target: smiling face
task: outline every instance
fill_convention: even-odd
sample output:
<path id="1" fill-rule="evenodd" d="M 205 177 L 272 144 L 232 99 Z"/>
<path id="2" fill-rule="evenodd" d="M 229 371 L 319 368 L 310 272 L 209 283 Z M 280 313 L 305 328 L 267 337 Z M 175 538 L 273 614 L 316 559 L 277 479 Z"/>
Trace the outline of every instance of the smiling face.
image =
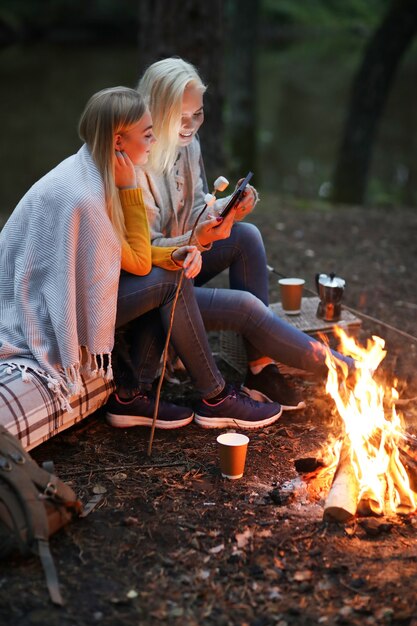
<path id="1" fill-rule="evenodd" d="M 179 146 L 185 146 L 190 144 L 194 136 L 200 127 L 204 120 L 203 97 L 203 91 L 193 84 L 189 84 L 184 91 L 182 102 L 181 117 L 181 124 L 179 134 Z"/>
<path id="2" fill-rule="evenodd" d="M 142 165 L 146 163 L 148 159 L 152 144 L 155 143 L 156 139 L 153 133 L 152 119 L 149 110 L 147 110 L 137 123 L 132 125 L 126 130 L 120 133 L 115 134 L 115 140 L 114 144 L 115 150 L 124 151 L 130 158 L 134 165 Z"/>

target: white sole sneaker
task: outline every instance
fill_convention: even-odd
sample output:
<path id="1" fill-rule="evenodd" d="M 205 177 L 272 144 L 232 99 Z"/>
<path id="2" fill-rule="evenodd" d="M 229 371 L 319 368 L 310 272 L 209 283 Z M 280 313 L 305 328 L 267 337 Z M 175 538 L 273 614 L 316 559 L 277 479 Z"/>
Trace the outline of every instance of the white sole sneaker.
<path id="1" fill-rule="evenodd" d="M 138 426 L 152 426 L 153 419 L 148 417 L 114 414 L 107 412 L 106 417 L 107 422 L 112 426 L 118 428 L 126 428 Z M 194 413 L 192 415 L 181 420 L 176 420 L 171 422 L 166 420 L 156 420 L 155 428 L 159 429 L 178 429 L 191 423 L 194 417 Z"/>
<path id="2" fill-rule="evenodd" d="M 238 427 L 244 429 L 256 429 L 271 425 L 278 420 L 282 413 L 282 407 L 278 414 L 276 414 L 267 419 L 255 422 L 250 422 L 231 417 L 212 417 L 202 416 L 196 413 L 195 416 L 195 422 L 200 426 L 204 428 L 215 428 Z"/>
<path id="3" fill-rule="evenodd" d="M 242 386 L 242 391 L 252 398 L 252 399 L 262 403 L 268 402 L 270 403 L 275 401 L 259 391 L 254 389 L 250 389 L 246 387 Z M 281 404 L 283 411 L 297 410 L 306 408 L 306 405 L 304 401 L 300 401 L 297 406 L 290 406 L 283 404 Z"/>

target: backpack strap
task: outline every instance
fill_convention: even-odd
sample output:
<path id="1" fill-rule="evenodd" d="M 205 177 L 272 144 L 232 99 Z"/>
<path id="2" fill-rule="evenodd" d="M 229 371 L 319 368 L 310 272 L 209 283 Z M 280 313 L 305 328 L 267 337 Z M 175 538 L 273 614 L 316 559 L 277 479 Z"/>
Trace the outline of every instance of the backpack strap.
<path id="1" fill-rule="evenodd" d="M 47 586 L 50 596 L 52 602 L 63 607 L 64 603 L 60 590 L 58 577 L 55 565 L 51 554 L 48 540 L 38 539 L 38 549 L 45 576 Z"/>
<path id="2" fill-rule="evenodd" d="M 50 552 L 48 539 L 49 535 L 48 519 L 45 506 L 36 487 L 22 465 L 0 462 L 1 477 L 9 486 L 16 501 L 11 510 L 11 519 L 15 527 L 16 534 L 21 551 L 25 553 L 29 550 L 39 554 L 43 568 L 50 597 L 55 604 L 62 605 L 63 601 L 60 591 L 56 569 Z M 16 518 L 26 520 L 28 537 L 22 537 L 21 528 L 16 528 Z M 19 512 L 16 517 L 16 502 L 20 507 L 23 514 Z M 6 459 L 2 455 L 0 459 Z"/>

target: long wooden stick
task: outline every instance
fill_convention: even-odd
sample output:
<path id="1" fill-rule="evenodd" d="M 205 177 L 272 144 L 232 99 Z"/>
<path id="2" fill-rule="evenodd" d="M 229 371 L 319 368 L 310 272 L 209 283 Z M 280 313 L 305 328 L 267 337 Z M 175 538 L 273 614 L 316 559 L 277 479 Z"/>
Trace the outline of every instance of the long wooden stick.
<path id="1" fill-rule="evenodd" d="M 171 310 L 169 326 L 167 332 L 162 358 L 162 368 L 160 377 L 157 388 L 155 399 L 155 404 L 150 436 L 148 445 L 147 456 L 151 456 L 154 436 L 159 407 L 160 397 L 163 382 L 165 373 L 168 355 L 169 345 L 177 302 L 184 278 L 184 268 L 181 272 Z M 205 204 L 197 217 L 190 234 L 188 245 L 190 245 L 196 228 L 198 223 L 207 207 L 207 204 Z"/>
<path id="2" fill-rule="evenodd" d="M 176 306 L 177 302 L 184 278 L 184 270 L 181 270 L 181 274 L 178 283 L 176 291 L 171 310 L 169 326 L 167 332 L 162 359 L 162 368 L 157 388 L 155 399 L 155 404 L 150 436 L 148 445 L 147 456 L 151 456 L 155 429 L 158 414 L 161 390 L 165 373 L 168 355 L 169 345 L 173 324 Z"/>

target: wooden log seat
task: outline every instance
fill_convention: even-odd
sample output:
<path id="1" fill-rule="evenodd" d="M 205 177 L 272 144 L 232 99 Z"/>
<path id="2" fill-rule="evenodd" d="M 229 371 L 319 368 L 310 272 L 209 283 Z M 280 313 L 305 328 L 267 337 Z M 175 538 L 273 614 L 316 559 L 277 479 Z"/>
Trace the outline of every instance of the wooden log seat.
<path id="1" fill-rule="evenodd" d="M 114 384 L 100 376 L 82 374 L 83 389 L 81 394 L 71 401 L 72 411 L 62 409 L 58 398 L 51 391 L 43 379 L 35 374 L 31 374 L 27 381 L 23 381 L 20 371 L 15 370 L 9 375 L 4 367 L 0 367 L 0 423 L 12 434 L 18 438 L 25 449 L 30 450 L 62 431 L 77 423 L 103 406 L 114 389 Z"/>

